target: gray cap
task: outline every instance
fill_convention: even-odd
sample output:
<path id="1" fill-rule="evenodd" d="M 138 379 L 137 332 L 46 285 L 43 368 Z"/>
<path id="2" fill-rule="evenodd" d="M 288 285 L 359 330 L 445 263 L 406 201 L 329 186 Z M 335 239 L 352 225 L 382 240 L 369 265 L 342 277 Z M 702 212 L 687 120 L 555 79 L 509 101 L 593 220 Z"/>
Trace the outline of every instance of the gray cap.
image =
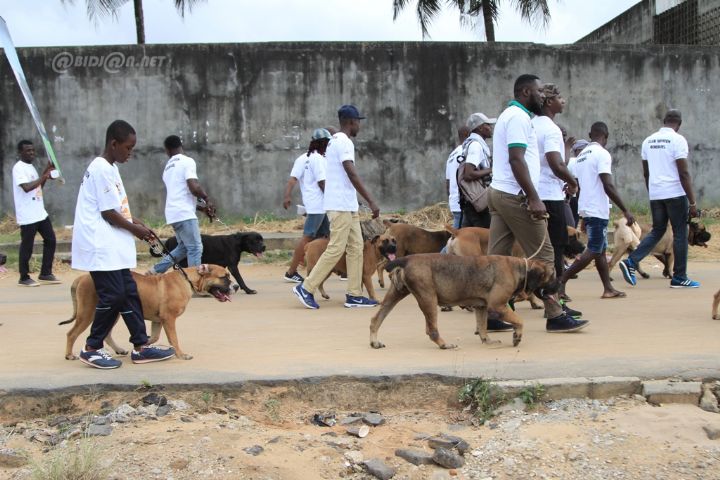
<path id="1" fill-rule="evenodd" d="M 467 121 L 466 126 L 472 131 L 484 124 L 495 124 L 498 118 L 490 118 L 482 113 L 474 113 L 469 116 Z"/>
<path id="2" fill-rule="evenodd" d="M 572 147 L 572 150 L 575 151 L 584 149 L 589 143 L 588 141 L 584 139 L 580 139 L 575 142 Z"/>
<path id="3" fill-rule="evenodd" d="M 314 130 L 312 136 L 312 140 L 330 139 L 333 137 L 332 136 L 328 130 L 324 128 L 319 128 Z"/>

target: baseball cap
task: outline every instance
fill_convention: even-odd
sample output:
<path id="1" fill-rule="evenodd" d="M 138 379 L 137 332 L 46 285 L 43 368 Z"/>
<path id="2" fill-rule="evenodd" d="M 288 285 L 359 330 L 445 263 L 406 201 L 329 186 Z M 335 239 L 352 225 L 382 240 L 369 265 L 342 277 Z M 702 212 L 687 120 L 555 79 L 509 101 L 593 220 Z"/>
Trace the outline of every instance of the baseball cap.
<path id="1" fill-rule="evenodd" d="M 468 118 L 466 125 L 471 131 L 475 130 L 478 127 L 484 124 L 495 124 L 498 118 L 488 118 L 485 114 L 481 113 L 472 113 Z"/>
<path id="2" fill-rule="evenodd" d="M 560 95 L 560 91 L 556 85 L 551 83 L 543 84 L 542 91 L 546 99 L 552 98 L 557 96 Z"/>
<path id="3" fill-rule="evenodd" d="M 342 105 L 338 111 L 338 115 L 339 119 L 365 119 L 366 117 L 360 115 L 359 109 L 353 105 Z"/>
<path id="4" fill-rule="evenodd" d="M 588 141 L 584 139 L 579 139 L 581 140 L 577 140 L 573 145 L 571 150 L 576 151 L 580 149 L 584 149 L 589 143 Z"/>
<path id="5" fill-rule="evenodd" d="M 323 128 L 319 128 L 314 130 L 311 138 L 312 140 L 331 139 L 332 137 L 330 133 L 327 129 Z"/>

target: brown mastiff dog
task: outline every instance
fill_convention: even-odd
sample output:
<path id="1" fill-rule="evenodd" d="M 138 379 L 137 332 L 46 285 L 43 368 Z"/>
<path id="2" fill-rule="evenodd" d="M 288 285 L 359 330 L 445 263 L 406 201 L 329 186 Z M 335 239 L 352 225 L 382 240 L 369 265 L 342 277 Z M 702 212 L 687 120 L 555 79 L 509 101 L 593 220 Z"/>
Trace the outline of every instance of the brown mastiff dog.
<path id="1" fill-rule="evenodd" d="M 396 247 L 395 243 L 387 238 L 383 239 L 382 236 L 375 236 L 373 239 L 364 241 L 363 256 L 362 282 L 371 299 L 377 300 L 372 282 L 372 276 L 381 260 L 394 259 L 395 255 Z M 307 270 L 307 275 L 309 275 L 317 263 L 320 257 L 327 247 L 329 240 L 325 238 L 319 238 L 308 243 L 305 247 L 305 259 Z M 340 275 L 347 274 L 346 257 L 344 253 L 333 270 L 328 276 L 333 273 Z M 331 298 L 326 293 L 324 289 L 324 280 L 318 288 L 323 298 L 327 299 Z"/>
<path id="2" fill-rule="evenodd" d="M 158 342 L 162 328 L 178 357 L 189 361 L 194 357 L 183 352 L 179 345 L 176 328 L 177 318 L 184 312 L 193 292 L 208 293 L 221 302 L 229 301 L 232 291 L 229 270 L 218 265 L 205 264 L 195 267 L 183 268 L 190 282 L 176 269 L 161 275 L 147 276 L 132 271 L 132 276 L 136 281 L 145 319 L 152 322 L 150 343 Z M 78 336 L 91 325 L 98 300 L 93 281 L 89 273 L 76 278 L 71 287 L 71 295 L 73 303 L 73 317 L 58 324 L 63 325 L 76 321 L 67 334 L 67 340 L 65 358 L 69 360 L 75 360 L 79 358 L 72 353 L 74 344 Z M 125 356 L 128 352 L 116 344 L 109 334 L 105 340 L 117 354 Z"/>
<path id="3" fill-rule="evenodd" d="M 436 231 L 429 231 L 416 226 L 404 223 L 394 223 L 384 219 L 383 223 L 387 228 L 385 234 L 395 239 L 397 246 L 397 257 L 403 257 L 408 255 L 426 253 L 438 253 L 444 248 L 447 242 L 450 237 L 450 233 L 444 230 Z M 381 287 L 384 287 L 383 268 L 384 270 L 384 263 L 378 266 L 378 280 Z"/>
<path id="4" fill-rule="evenodd" d="M 610 271 L 624 255 L 633 251 L 652 229 L 651 225 L 636 223 L 629 227 L 623 217 L 614 222 L 615 229 L 613 238 L 614 244 L 614 251 L 608 266 Z M 666 232 L 650 253 L 663 264 L 663 277 L 671 278 L 674 255 L 673 250 L 673 236 L 672 229 L 669 224 Z M 688 246 L 699 246 L 707 248 L 707 243 L 711 237 L 705 226 L 696 222 L 689 222 L 688 227 Z M 637 271 L 645 279 L 650 277 L 638 264 Z"/>
<path id="5" fill-rule="evenodd" d="M 487 334 L 487 318 L 488 308 L 500 313 L 501 319 L 514 325 L 513 345 L 517 346 L 522 339 L 523 320 L 507 306 L 510 298 L 523 292 L 528 293 L 545 289 L 545 293 L 554 293 L 558 287 L 553 267 L 535 259 L 527 260 L 515 257 L 497 256 L 456 256 L 440 254 L 421 254 L 395 259 L 385 267 L 390 273 L 391 285 L 370 325 L 370 344 L 374 349 L 386 346 L 377 340 L 377 333 L 385 318 L 400 300 L 412 293 L 425 317 L 426 333 L 441 349 L 455 348 L 455 345 L 447 344 L 440 336 L 437 325 L 438 305 L 466 305 L 475 307 L 477 333 L 483 343 L 499 343 L 499 341 L 490 341 Z"/>

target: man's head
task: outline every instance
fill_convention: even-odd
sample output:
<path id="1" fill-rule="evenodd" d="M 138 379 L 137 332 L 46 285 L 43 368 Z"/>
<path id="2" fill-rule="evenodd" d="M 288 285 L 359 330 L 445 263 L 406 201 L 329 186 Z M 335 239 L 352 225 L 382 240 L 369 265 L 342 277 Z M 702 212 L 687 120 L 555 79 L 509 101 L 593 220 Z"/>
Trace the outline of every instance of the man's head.
<path id="1" fill-rule="evenodd" d="M 590 133 L 590 137 L 591 141 L 595 142 L 605 147 L 607 143 L 609 135 L 609 131 L 607 125 L 603 122 L 595 122 L 591 127 Z"/>
<path id="2" fill-rule="evenodd" d="M 462 125 L 458 127 L 457 131 L 458 135 L 459 143 L 462 143 L 467 139 L 471 132 L 469 128 L 466 125 Z"/>
<path id="3" fill-rule="evenodd" d="M 573 155 L 577 157 L 580 153 L 589 143 L 588 141 L 584 139 L 579 139 L 581 140 L 578 140 L 573 144 L 572 149 Z"/>
<path id="4" fill-rule="evenodd" d="M 19 158 L 26 163 L 31 163 L 35 158 L 35 151 L 33 143 L 31 141 L 23 139 L 17 144 Z"/>
<path id="5" fill-rule="evenodd" d="M 167 155 L 172 156 L 182 152 L 182 142 L 179 136 L 175 135 L 169 135 L 164 141 L 164 147 Z"/>
<path id="6" fill-rule="evenodd" d="M 469 117 L 466 123 L 467 128 L 473 133 L 479 134 L 482 138 L 487 139 L 492 137 L 494 125 L 498 118 L 490 118 L 482 113 L 472 113 Z"/>
<path id="7" fill-rule="evenodd" d="M 675 131 L 679 131 L 680 127 L 682 123 L 682 116 L 680 111 L 676 109 L 671 109 L 665 114 L 664 118 L 663 123 L 665 127 L 673 128 Z"/>
<path id="8" fill-rule="evenodd" d="M 342 105 L 338 111 L 338 116 L 341 130 L 352 137 L 356 137 L 360 129 L 360 120 L 366 118 L 361 115 L 357 108 L 353 105 Z"/>
<path id="9" fill-rule="evenodd" d="M 516 79 L 514 87 L 514 98 L 531 112 L 537 115 L 541 115 L 544 98 L 542 90 L 542 85 L 539 78 L 535 75 L 529 74 L 523 74 Z"/>
<path id="10" fill-rule="evenodd" d="M 136 143 L 136 133 L 134 129 L 128 122 L 121 120 L 116 120 L 110 124 L 107 129 L 106 134 L 104 158 L 113 163 L 125 163 L 129 158 Z"/>
<path id="11" fill-rule="evenodd" d="M 315 129 L 312 135 L 307 155 L 309 156 L 311 153 L 316 152 L 322 155 L 324 155 L 326 151 L 328 144 L 332 137 L 330 133 L 327 129 L 323 128 Z"/>
<path id="12" fill-rule="evenodd" d="M 545 98 L 543 104 L 543 113 L 551 117 L 557 114 L 563 113 L 566 102 L 556 85 L 551 83 L 543 84 L 542 92 Z"/>

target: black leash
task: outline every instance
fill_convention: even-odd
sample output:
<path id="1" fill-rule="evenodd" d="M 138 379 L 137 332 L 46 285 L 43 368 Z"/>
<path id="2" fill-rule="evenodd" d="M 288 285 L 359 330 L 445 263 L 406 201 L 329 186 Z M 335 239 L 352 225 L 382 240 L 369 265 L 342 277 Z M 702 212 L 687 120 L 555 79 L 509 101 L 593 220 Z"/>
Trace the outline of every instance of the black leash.
<path id="1" fill-rule="evenodd" d="M 153 230 L 149 229 L 151 233 L 155 240 L 152 241 L 148 240 L 145 241 L 150 245 L 151 250 L 155 253 L 162 256 L 164 258 L 169 258 L 173 263 L 173 269 L 180 271 L 183 276 L 190 286 L 193 292 L 197 292 L 193 284 L 185 272 L 174 257 L 172 255 L 160 238 Z"/>

